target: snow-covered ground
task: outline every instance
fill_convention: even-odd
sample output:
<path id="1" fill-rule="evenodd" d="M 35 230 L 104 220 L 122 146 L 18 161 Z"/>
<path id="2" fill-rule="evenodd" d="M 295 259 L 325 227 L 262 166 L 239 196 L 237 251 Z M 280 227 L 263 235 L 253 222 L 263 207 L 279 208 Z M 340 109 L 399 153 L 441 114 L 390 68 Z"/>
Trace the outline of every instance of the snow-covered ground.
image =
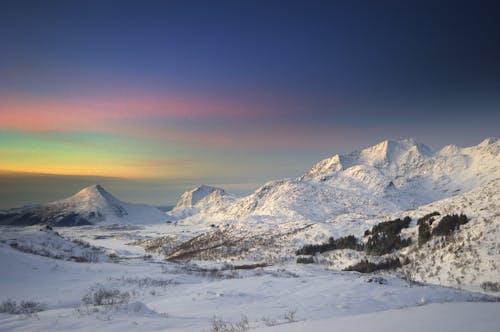
<path id="1" fill-rule="evenodd" d="M 270 332 L 287 331 L 293 332 L 298 331 L 358 331 L 362 330 L 376 332 L 399 331 L 413 332 L 432 331 L 448 332 L 465 331 L 488 332 L 498 330 L 498 321 L 496 317 L 498 312 L 498 304 L 484 303 L 451 303 L 446 304 L 435 304 L 410 308 L 403 310 L 392 310 L 381 312 L 320 320 L 299 322 L 294 324 L 282 325 L 260 329 L 257 330 Z"/>
<path id="2" fill-rule="evenodd" d="M 247 316 L 250 328 L 260 328 L 276 324 L 287 324 L 293 321 L 320 320 L 418 306 L 433 303 L 492 300 L 482 295 L 431 285 L 410 286 L 407 282 L 389 275 L 377 276 L 335 271 L 319 266 L 285 263 L 263 268 L 244 270 L 214 270 L 228 268 L 225 264 L 203 263 L 174 263 L 152 258 L 132 258 L 126 256 L 116 262 L 81 263 L 24 253 L 3 243 L 0 248 L 0 259 L 2 266 L 0 277 L 0 288 L 1 300 L 11 299 L 16 301 L 31 300 L 44 303 L 47 309 L 30 318 L 20 315 L 0 315 L 0 331 L 22 330 L 26 331 L 85 330 L 92 328 L 98 330 L 174 330 L 197 331 L 211 328 L 214 315 L 232 323 L 240 321 L 242 316 Z M 116 289 L 131 294 L 128 303 L 111 308 L 87 306 L 82 303 L 82 299 L 95 285 L 101 285 L 106 289 Z M 109 244 L 108 250 L 118 251 L 124 245 L 110 240 L 115 231 L 102 228 L 99 233 L 103 240 L 95 240 L 94 244 Z M 33 235 L 31 230 L 19 231 L 17 239 Z M 61 229 L 62 234 L 70 234 L 72 229 Z M 40 232 L 41 238 L 50 233 Z M 151 234 L 149 229 L 144 235 Z M 494 304 L 498 310 L 500 305 Z"/>

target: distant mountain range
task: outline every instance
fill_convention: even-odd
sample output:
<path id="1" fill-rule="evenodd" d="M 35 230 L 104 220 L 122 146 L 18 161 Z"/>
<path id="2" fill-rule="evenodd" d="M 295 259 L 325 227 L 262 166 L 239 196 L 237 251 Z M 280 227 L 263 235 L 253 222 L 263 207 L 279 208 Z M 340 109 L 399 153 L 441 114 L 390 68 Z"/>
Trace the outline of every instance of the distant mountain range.
<path id="1" fill-rule="evenodd" d="M 335 155 L 319 162 L 303 175 L 295 179 L 287 179 L 268 182 L 248 196 L 238 199 L 225 193 L 220 189 L 201 187 L 185 193 L 177 205 L 169 214 L 172 218 L 183 219 L 187 218 L 184 222 L 210 222 L 239 219 L 254 216 L 267 216 L 287 220 L 323 221 L 346 214 L 361 214 L 367 216 L 374 216 L 415 208 L 435 201 L 467 192 L 488 185 L 500 178 L 500 141 L 495 138 L 488 138 L 476 146 L 461 148 L 454 145 L 448 145 L 435 152 L 431 151 L 427 146 L 413 139 L 394 141 L 386 140 L 374 146 L 343 155 Z M 197 199 L 188 199 L 194 195 Z"/>
<path id="2" fill-rule="evenodd" d="M 303 175 L 295 179 L 286 179 L 268 182 L 246 197 L 238 197 L 219 188 L 203 185 L 184 193 L 175 207 L 166 213 L 158 208 L 145 205 L 128 203 L 118 200 L 98 184 L 83 189 L 71 197 L 46 204 L 5 210 L 0 211 L 0 225 L 21 225 L 46 224 L 57 226 L 72 226 L 108 223 L 143 224 L 159 223 L 171 220 L 187 223 L 215 223 L 261 216 L 279 221 L 294 221 L 322 222 L 351 215 L 376 216 L 417 208 L 423 205 L 491 185 L 500 178 L 500 141 L 495 138 L 489 138 L 474 147 L 461 148 L 450 144 L 435 152 L 423 144 L 413 139 L 394 141 L 387 140 L 373 146 L 344 155 L 335 155 L 319 162 Z"/>

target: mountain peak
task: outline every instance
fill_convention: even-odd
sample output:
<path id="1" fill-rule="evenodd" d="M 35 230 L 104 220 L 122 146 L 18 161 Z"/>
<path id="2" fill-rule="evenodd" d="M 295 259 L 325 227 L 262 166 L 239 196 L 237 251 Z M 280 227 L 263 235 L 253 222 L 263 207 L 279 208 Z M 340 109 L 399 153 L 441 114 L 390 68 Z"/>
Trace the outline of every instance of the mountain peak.
<path id="1" fill-rule="evenodd" d="M 494 137 L 489 137 L 485 139 L 478 145 L 481 147 L 487 146 L 498 142 L 499 140 L 498 138 Z"/>
<path id="2" fill-rule="evenodd" d="M 82 189 L 82 191 L 84 190 L 88 191 L 92 191 L 102 193 L 107 193 L 105 189 L 99 184 L 95 184 L 90 186 L 89 186 Z"/>
<path id="3" fill-rule="evenodd" d="M 99 184 L 96 184 L 89 186 L 82 189 L 74 195 L 62 201 L 70 204 L 74 206 L 85 206 L 87 209 L 89 206 L 103 208 L 107 206 L 119 205 L 123 202 L 121 202 L 108 192 Z"/>
<path id="4" fill-rule="evenodd" d="M 319 162 L 304 175 L 301 179 L 307 179 L 316 178 L 325 179 L 333 173 L 345 170 L 355 165 L 372 165 L 370 166 L 389 164 L 405 164 L 416 160 L 423 157 L 428 157 L 432 155 L 431 150 L 424 144 L 413 138 L 407 138 L 400 140 L 385 140 L 374 145 L 361 150 L 355 151 L 345 155 L 335 155 Z"/>
<path id="5" fill-rule="evenodd" d="M 185 192 L 181 197 L 179 201 L 175 207 L 191 207 L 195 205 L 200 201 L 206 197 L 214 193 L 219 193 L 221 196 L 227 193 L 221 188 L 206 185 L 202 185 L 190 190 Z"/>
<path id="6" fill-rule="evenodd" d="M 371 147 L 366 148 L 359 152 L 359 160 L 368 164 L 393 163 L 398 163 L 400 159 L 409 154 L 426 156 L 430 156 L 432 153 L 428 147 L 417 140 L 413 138 L 407 138 L 405 139 L 395 141 L 391 140 L 385 140 Z"/>
<path id="7" fill-rule="evenodd" d="M 102 197 L 108 199 L 110 198 L 115 199 L 112 195 L 108 192 L 99 184 L 96 184 L 89 186 L 82 189 L 74 196 L 91 197 Z"/>

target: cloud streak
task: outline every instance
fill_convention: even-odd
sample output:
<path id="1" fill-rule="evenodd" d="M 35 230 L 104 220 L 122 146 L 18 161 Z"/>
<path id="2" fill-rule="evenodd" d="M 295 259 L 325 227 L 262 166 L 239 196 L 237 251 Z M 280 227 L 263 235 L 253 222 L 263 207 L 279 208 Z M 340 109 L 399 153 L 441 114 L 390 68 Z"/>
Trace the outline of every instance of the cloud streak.
<path id="1" fill-rule="evenodd" d="M 63 132 L 97 133 L 151 140 L 159 140 L 179 144 L 197 145 L 222 148 L 227 147 L 307 147 L 320 145 L 328 141 L 341 139 L 350 129 L 344 125 L 334 126 L 324 126 L 313 123 L 308 118 L 298 121 L 293 115 L 297 107 L 292 100 L 281 98 L 246 101 L 235 98 L 219 98 L 189 94 L 166 95 L 132 92 L 126 95 L 116 95 L 112 97 L 47 97 L 25 96 L 18 94 L 3 95 L 0 100 L 0 130 L 15 130 L 29 132 Z"/>
<path id="2" fill-rule="evenodd" d="M 118 122 L 164 119 L 176 120 L 185 119 L 229 118 L 238 119 L 252 118 L 263 115 L 264 107 L 243 105 L 233 101 L 206 97 L 171 95 L 144 95 L 140 95 L 109 97 L 105 98 L 96 97 L 62 98 L 39 97 L 16 95 L 2 96 L 0 103 L 0 127 L 6 129 L 14 129 L 36 131 L 43 131 L 54 130 L 58 131 L 73 130 L 85 130 Z"/>

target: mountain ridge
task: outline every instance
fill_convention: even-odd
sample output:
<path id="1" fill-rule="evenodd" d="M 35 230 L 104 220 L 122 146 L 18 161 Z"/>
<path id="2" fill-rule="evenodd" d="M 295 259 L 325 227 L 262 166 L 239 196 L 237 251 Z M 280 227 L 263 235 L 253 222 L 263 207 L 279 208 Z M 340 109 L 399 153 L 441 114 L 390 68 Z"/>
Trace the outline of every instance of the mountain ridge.
<path id="1" fill-rule="evenodd" d="M 233 220 L 250 216 L 270 216 L 280 218 L 298 218 L 302 220 L 319 221 L 327 220 L 335 215 L 347 213 L 381 214 L 416 208 L 459 192 L 465 192 L 486 184 L 491 180 L 499 177 L 499 156 L 500 144 L 497 138 L 491 137 L 474 146 L 466 147 L 446 146 L 434 152 L 416 139 L 406 139 L 398 141 L 385 140 L 375 145 L 343 155 L 337 154 L 320 161 L 298 178 L 271 181 L 263 185 L 250 195 L 227 202 L 217 202 L 199 208 L 197 212 L 191 214 L 185 222 L 199 222 L 203 220 L 218 221 Z"/>

